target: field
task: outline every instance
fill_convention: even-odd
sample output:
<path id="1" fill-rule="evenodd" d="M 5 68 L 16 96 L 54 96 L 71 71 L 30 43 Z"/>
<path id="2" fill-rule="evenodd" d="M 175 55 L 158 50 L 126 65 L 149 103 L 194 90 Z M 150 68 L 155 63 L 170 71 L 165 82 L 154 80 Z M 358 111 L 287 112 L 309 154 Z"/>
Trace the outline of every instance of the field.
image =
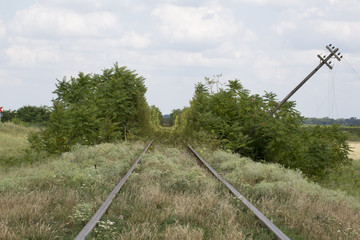
<path id="1" fill-rule="evenodd" d="M 359 142 L 360 140 L 360 127 L 358 126 L 341 126 L 340 129 L 347 133 L 348 137 L 348 140 L 352 142 Z"/>
<path id="2" fill-rule="evenodd" d="M 103 239 L 274 239 L 273 235 L 245 208 L 240 201 L 233 197 L 216 181 L 201 168 L 183 147 L 171 147 L 156 142 L 149 152 L 145 155 L 105 216 L 91 234 L 90 238 Z M 113 144 L 103 144 L 91 147 L 77 146 L 60 157 L 44 159 L 34 164 L 25 164 L 0 170 L 0 239 L 73 239 L 85 224 L 121 178 L 144 146 L 143 141 Z M 257 163 L 250 159 L 222 151 L 210 151 L 204 146 L 197 145 L 196 149 L 227 179 L 270 219 L 292 239 L 358 239 L 360 231 L 360 200 L 341 191 L 326 189 L 306 179 L 298 172 L 286 169 L 278 165 Z M 25 134 L 15 134 L 15 132 L 35 131 L 32 129 L 24 129 L 12 125 L 2 132 L 2 141 L 13 135 L 12 143 L 23 142 L 22 147 L 26 147 Z M 0 151 L 2 157 L 5 151 L 10 156 L 21 157 L 21 149 L 15 144 L 9 144 Z M 353 142 L 354 151 L 353 156 L 358 154 L 360 143 Z"/>
<path id="3" fill-rule="evenodd" d="M 350 153 L 350 157 L 356 161 L 354 162 L 359 162 L 360 160 L 360 142 L 349 142 L 349 144 L 351 148 L 352 152 Z"/>

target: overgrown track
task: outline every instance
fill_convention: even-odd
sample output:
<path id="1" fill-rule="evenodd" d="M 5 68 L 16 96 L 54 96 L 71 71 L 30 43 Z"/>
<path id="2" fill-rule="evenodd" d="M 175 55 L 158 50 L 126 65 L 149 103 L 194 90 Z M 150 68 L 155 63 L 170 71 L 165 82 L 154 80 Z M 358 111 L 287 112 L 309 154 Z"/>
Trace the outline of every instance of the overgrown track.
<path id="1" fill-rule="evenodd" d="M 109 207 L 113 199 L 120 190 L 123 185 L 131 174 L 137 164 L 141 159 L 142 157 L 148 150 L 152 144 L 154 140 L 151 140 L 150 142 L 141 154 L 134 162 L 126 174 L 120 181 L 97 211 L 94 215 L 81 231 L 74 240 L 80 240 L 85 239 L 85 238 L 92 230 L 93 229 Z"/>
<path id="2" fill-rule="evenodd" d="M 249 208 L 269 230 L 274 233 L 277 238 L 283 240 L 289 240 L 289 238 L 279 229 L 265 216 L 242 195 L 230 184 L 217 173 L 190 145 L 188 145 L 188 149 L 194 154 L 196 158 L 200 161 L 201 165 L 205 165 L 212 175 L 213 175 L 221 182 L 238 198 L 243 202 L 245 206 Z M 142 157 L 148 150 L 151 146 L 154 140 L 151 140 L 150 142 L 140 155 L 134 162 L 124 177 L 120 181 L 100 207 L 90 220 L 76 237 L 75 240 L 81 240 L 85 239 L 87 235 L 91 232 L 107 210 L 111 204 L 116 195 L 129 177 L 133 171 L 135 167 Z"/>
<path id="3" fill-rule="evenodd" d="M 274 233 L 277 238 L 283 240 L 289 240 L 290 238 L 288 237 L 278 228 L 264 215 L 254 206 L 241 194 L 229 183 L 218 174 L 190 145 L 188 145 L 188 149 L 193 153 L 200 162 L 202 165 L 206 166 L 207 170 L 226 186 L 234 195 L 242 201 L 247 208 L 251 210 L 262 223 L 266 225 L 266 226 L 270 231 Z"/>

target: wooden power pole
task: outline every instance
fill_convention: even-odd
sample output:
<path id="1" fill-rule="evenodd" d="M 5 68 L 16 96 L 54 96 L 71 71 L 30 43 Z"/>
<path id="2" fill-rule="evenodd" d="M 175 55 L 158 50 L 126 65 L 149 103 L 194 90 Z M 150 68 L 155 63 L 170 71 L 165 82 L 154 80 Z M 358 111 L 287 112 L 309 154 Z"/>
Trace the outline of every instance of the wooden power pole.
<path id="1" fill-rule="evenodd" d="M 291 96 L 309 80 L 322 66 L 326 64 L 332 70 L 331 61 L 328 61 L 333 57 L 334 57 L 339 61 L 341 61 L 342 55 L 341 57 L 340 53 L 336 54 L 337 53 L 339 49 L 332 46 L 332 43 L 325 47 L 330 51 L 330 54 L 327 56 L 320 56 L 318 53 L 317 57 L 318 56 L 320 60 L 320 64 L 301 82 L 278 104 L 269 114 L 271 116 L 288 100 Z"/>

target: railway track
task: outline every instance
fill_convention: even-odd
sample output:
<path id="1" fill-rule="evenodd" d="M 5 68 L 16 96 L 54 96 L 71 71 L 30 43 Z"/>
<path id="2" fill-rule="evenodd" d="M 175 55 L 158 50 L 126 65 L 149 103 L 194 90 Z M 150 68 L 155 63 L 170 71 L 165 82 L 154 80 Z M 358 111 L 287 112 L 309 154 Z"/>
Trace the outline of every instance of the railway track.
<path id="1" fill-rule="evenodd" d="M 201 165 L 204 165 L 209 172 L 227 187 L 230 191 L 233 194 L 239 199 L 240 199 L 247 208 L 252 211 L 255 215 L 270 231 L 274 233 L 277 238 L 283 240 L 288 240 L 290 239 L 263 214 L 254 206 L 240 193 L 229 183 L 216 172 L 194 149 L 189 145 L 188 144 L 188 149 L 192 152 L 199 161 Z"/>
<path id="2" fill-rule="evenodd" d="M 75 239 L 80 240 L 85 239 L 85 238 L 93 229 L 100 220 L 111 204 L 113 199 L 119 191 L 131 174 L 135 167 L 141 159 L 142 157 L 148 150 L 151 146 L 154 140 L 151 140 L 147 146 L 137 159 L 135 160 L 130 168 L 126 174 L 120 181 L 109 195 L 107 198 L 97 211 L 90 220 L 84 227 Z"/>
<path id="3" fill-rule="evenodd" d="M 189 151 L 195 156 L 197 160 L 200 165 L 205 166 L 208 171 L 218 180 L 226 186 L 232 194 L 234 194 L 237 198 L 241 200 L 244 205 L 269 229 L 278 239 L 287 240 L 291 238 L 289 238 L 253 205 L 240 193 L 229 183 L 216 172 L 200 155 L 196 152 L 194 148 L 189 145 L 188 146 Z M 85 239 L 88 234 L 92 231 L 105 213 L 111 204 L 116 195 L 129 177 L 133 171 L 135 167 L 141 159 L 144 154 L 146 153 L 153 143 L 153 140 L 151 140 L 143 151 L 138 158 L 134 161 L 132 165 L 124 177 L 123 177 L 97 211 L 76 237 L 75 240 L 80 240 Z"/>

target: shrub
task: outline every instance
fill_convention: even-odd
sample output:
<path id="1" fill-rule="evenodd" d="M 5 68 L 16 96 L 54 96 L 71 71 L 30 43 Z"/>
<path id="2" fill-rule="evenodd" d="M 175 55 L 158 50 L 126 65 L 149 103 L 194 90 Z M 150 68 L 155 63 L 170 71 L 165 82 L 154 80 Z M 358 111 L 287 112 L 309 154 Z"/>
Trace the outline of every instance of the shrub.
<path id="1" fill-rule="evenodd" d="M 103 70 L 103 74 L 89 74 L 79 73 L 78 78 L 72 77 L 69 82 L 65 78 L 57 83 L 56 88 L 54 92 L 57 96 L 53 103 L 50 115 L 50 120 L 45 130 L 30 136 L 29 140 L 33 149 L 40 150 L 45 150 L 50 153 L 55 153 L 59 154 L 70 150 L 72 146 L 76 144 L 87 145 L 93 145 L 106 142 L 114 142 L 120 140 L 126 140 L 151 133 L 150 116 L 150 110 L 145 98 L 146 88 L 144 84 L 144 78 L 125 67 L 119 67 L 117 63 L 112 68 Z M 154 116 L 159 113 L 155 110 Z"/>
<path id="2" fill-rule="evenodd" d="M 327 169 L 351 162 L 348 157 L 349 147 L 346 141 L 346 136 L 337 126 L 325 127 L 303 128 L 302 124 L 303 118 L 295 108 L 295 102 L 287 102 L 273 115 L 268 114 L 277 106 L 276 95 L 272 93 L 266 93 L 262 96 L 249 94 L 249 90 L 244 88 L 238 80 L 230 81 L 226 89 L 221 89 L 216 93 L 210 93 L 205 85 L 199 83 L 196 87 L 195 93 L 189 108 L 181 112 L 182 122 L 178 129 L 185 135 L 208 142 L 217 142 L 221 147 L 254 159 L 258 161 L 264 161 L 279 163 L 289 168 L 299 169 L 307 175 L 320 177 L 325 175 Z"/>

